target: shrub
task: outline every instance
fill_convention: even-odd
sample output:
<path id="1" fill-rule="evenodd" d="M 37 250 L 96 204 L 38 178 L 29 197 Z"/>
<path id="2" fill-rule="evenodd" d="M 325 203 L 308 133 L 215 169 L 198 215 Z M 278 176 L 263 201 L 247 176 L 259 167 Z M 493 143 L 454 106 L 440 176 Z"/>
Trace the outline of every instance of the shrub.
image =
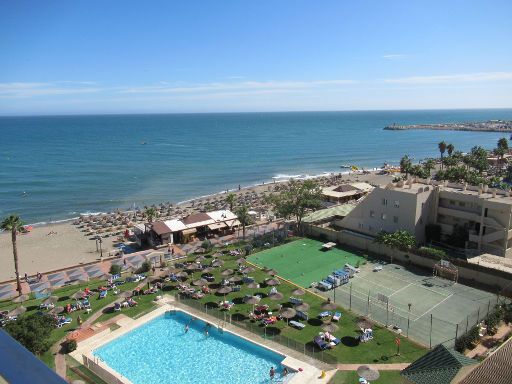
<path id="1" fill-rule="evenodd" d="M 160 268 L 166 268 L 167 266 L 167 262 L 164 260 L 162 260 L 160 264 Z"/>
<path id="2" fill-rule="evenodd" d="M 136 272 L 137 273 L 142 273 L 149 272 L 152 266 L 150 262 L 146 260 L 146 261 L 143 262 L 141 266 Z"/>
<path id="3" fill-rule="evenodd" d="M 456 339 L 455 344 L 455 348 L 458 352 L 462 353 L 467 349 L 471 349 L 473 348 L 475 343 L 479 338 L 479 328 L 478 326 L 474 326 L 465 334 Z"/>
<path id="4" fill-rule="evenodd" d="M 210 240 L 204 240 L 200 246 L 206 250 L 206 252 L 210 252 L 212 250 L 213 246 L 213 245 Z"/>
<path id="5" fill-rule="evenodd" d="M 8 322 L 4 329 L 15 339 L 23 345 L 34 354 L 39 355 L 47 351 L 51 346 L 51 342 L 50 337 L 52 332 L 55 327 L 55 321 L 51 316 L 32 314 L 33 315 L 21 316 L 15 321 Z"/>
<path id="6" fill-rule="evenodd" d="M 65 344 L 65 352 L 68 353 L 75 351 L 77 347 L 77 341 L 75 340 L 67 340 Z"/>
<path id="7" fill-rule="evenodd" d="M 245 250 L 245 254 L 246 256 L 250 255 L 251 252 L 253 248 L 249 243 L 248 246 L 247 244 L 244 248 Z"/>
<path id="8" fill-rule="evenodd" d="M 504 313 L 502 309 L 498 307 L 495 308 L 495 309 L 490 312 L 487 316 L 485 320 L 485 322 L 487 326 L 487 330 L 490 335 L 494 335 L 496 331 L 498 326 L 504 315 Z"/>
<path id="9" fill-rule="evenodd" d="M 418 249 L 416 253 L 423 256 L 428 256 L 433 257 L 440 260 L 448 258 L 448 256 L 445 251 L 440 249 L 429 247 L 423 246 Z"/>
<path id="10" fill-rule="evenodd" d="M 122 267 L 120 265 L 112 264 L 109 270 L 109 273 L 113 275 L 120 274 L 122 269 Z"/>

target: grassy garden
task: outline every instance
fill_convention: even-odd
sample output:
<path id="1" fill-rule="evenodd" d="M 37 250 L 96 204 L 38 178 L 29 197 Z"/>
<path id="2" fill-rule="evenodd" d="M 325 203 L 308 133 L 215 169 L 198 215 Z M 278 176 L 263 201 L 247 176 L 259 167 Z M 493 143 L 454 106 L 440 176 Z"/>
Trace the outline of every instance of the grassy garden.
<path id="1" fill-rule="evenodd" d="M 335 375 L 329 382 L 329 384 L 351 384 L 358 383 L 359 376 L 358 376 L 357 372 L 351 371 L 338 371 Z M 373 383 L 380 384 L 400 384 L 406 381 L 400 376 L 400 371 L 379 371 L 380 375 L 379 379 L 370 381 Z"/>

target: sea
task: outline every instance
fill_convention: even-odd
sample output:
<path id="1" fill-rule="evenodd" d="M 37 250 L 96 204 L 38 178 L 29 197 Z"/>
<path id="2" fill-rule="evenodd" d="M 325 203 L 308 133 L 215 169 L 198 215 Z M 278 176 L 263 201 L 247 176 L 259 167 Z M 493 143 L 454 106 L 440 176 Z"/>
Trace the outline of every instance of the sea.
<path id="1" fill-rule="evenodd" d="M 442 140 L 455 145 L 456 149 L 466 151 L 477 144 L 492 149 L 499 139 L 509 134 L 426 130 L 388 131 L 382 128 L 393 123 L 402 124 L 483 121 L 493 119 L 512 120 L 512 109 L 481 110 L 364 111 L 342 112 L 226 113 L 202 114 L 95 115 L 73 116 L 0 117 L 0 218 L 15 212 L 27 223 L 46 223 L 66 220 L 88 213 L 108 212 L 117 208 L 126 209 L 163 202 L 181 202 L 192 198 L 257 184 L 286 180 L 292 177 L 306 177 L 348 171 L 340 166 L 351 165 L 368 168 L 379 168 L 386 162 L 396 165 L 405 153 L 416 161 L 438 155 L 437 144 Z"/>

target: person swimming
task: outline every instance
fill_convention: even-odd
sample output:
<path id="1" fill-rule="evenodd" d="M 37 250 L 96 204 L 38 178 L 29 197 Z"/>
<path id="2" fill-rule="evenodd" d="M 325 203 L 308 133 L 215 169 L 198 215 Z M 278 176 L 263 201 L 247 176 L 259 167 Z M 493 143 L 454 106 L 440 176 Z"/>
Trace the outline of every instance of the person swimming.
<path id="1" fill-rule="evenodd" d="M 184 331 L 185 335 L 189 330 L 189 324 L 186 324 Z"/>

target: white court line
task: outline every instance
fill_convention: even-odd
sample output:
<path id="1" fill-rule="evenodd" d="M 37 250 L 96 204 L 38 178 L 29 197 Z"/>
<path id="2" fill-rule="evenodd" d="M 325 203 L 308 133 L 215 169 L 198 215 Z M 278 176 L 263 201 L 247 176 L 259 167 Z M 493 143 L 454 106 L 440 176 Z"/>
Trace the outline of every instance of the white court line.
<path id="1" fill-rule="evenodd" d="M 435 308 L 454 295 L 455 294 L 452 294 L 447 297 L 446 297 L 441 301 L 423 313 L 422 315 L 412 321 L 416 321 L 418 320 L 422 317 L 429 312 L 430 312 Z"/>
<path id="2" fill-rule="evenodd" d="M 395 292 L 390 288 L 375 282 L 371 280 L 361 276 L 357 276 L 356 274 L 355 278 L 361 279 L 366 281 L 370 282 L 370 283 L 385 289 L 389 291 Z"/>
<path id="3" fill-rule="evenodd" d="M 412 285 L 414 284 L 410 283 L 409 284 L 397 290 L 387 297 L 390 297 L 403 290 L 407 288 Z"/>

